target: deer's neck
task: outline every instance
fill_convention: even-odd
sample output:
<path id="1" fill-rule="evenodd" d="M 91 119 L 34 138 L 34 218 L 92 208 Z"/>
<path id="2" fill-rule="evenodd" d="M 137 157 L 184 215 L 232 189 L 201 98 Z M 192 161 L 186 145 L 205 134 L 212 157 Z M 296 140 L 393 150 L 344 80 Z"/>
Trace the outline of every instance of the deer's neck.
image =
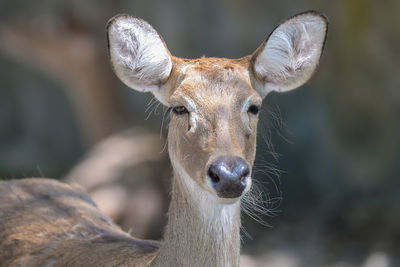
<path id="1" fill-rule="evenodd" d="M 164 238 L 164 243 L 159 253 L 151 265 L 158 266 L 239 266 L 240 248 L 240 200 L 233 204 L 224 204 L 218 203 L 214 197 L 203 189 L 189 177 L 185 177 L 185 172 L 175 172 L 172 184 L 172 193 L 171 202 L 168 214 L 168 224 L 165 231 Z"/>

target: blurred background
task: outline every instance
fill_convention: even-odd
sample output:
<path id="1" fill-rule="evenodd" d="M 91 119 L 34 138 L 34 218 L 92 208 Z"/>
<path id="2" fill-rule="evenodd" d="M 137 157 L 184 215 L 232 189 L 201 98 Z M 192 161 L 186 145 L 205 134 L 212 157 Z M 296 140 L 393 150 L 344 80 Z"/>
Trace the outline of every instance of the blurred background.
<path id="1" fill-rule="evenodd" d="M 105 26 L 108 19 L 118 13 L 133 14 L 150 22 L 164 38 L 173 55 L 190 58 L 209 56 L 236 58 L 251 54 L 278 23 L 296 13 L 312 9 L 324 12 L 330 19 L 328 39 L 319 70 L 309 83 L 294 92 L 269 95 L 264 102 L 259 133 L 255 178 L 266 194 L 266 205 L 275 216 L 261 216 L 262 224 L 244 215 L 243 260 L 247 266 L 301 267 L 312 266 L 349 267 L 353 266 L 374 267 L 400 266 L 400 16 L 400 1 L 344 0 L 331 1 L 303 0 L 292 1 L 238 0 L 169 1 L 161 0 L 95 0 L 0 1 L 0 179 L 28 177 L 51 177 L 82 184 L 105 212 L 133 235 L 146 238 L 160 238 L 168 202 L 168 188 L 171 171 L 165 146 L 168 119 L 164 109 L 151 101 L 151 95 L 137 93 L 123 85 L 112 72 L 107 55 Z"/>

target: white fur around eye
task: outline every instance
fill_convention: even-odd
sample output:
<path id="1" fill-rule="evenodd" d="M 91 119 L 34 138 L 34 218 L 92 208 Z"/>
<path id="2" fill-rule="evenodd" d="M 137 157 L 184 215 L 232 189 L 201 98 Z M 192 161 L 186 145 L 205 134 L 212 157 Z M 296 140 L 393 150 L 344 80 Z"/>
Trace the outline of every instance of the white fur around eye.
<path id="1" fill-rule="evenodd" d="M 170 75 L 172 68 L 172 62 L 170 54 L 162 39 L 150 24 L 140 19 L 126 15 L 119 15 L 110 20 L 108 27 L 109 50 L 112 64 L 117 75 L 125 84 L 134 89 L 145 92 L 150 91 L 163 103 L 165 103 L 164 95 L 160 92 L 162 84 Z"/>
<path id="2" fill-rule="evenodd" d="M 253 69 L 258 80 L 256 83 L 256 88 L 263 97 L 272 91 L 276 91 L 281 92 L 290 90 L 298 87 L 305 83 L 312 75 L 318 64 L 322 51 L 327 29 L 327 20 L 323 15 L 312 12 L 297 15 L 284 22 L 275 29 L 270 36 L 260 47 L 254 55 L 254 64 Z"/>

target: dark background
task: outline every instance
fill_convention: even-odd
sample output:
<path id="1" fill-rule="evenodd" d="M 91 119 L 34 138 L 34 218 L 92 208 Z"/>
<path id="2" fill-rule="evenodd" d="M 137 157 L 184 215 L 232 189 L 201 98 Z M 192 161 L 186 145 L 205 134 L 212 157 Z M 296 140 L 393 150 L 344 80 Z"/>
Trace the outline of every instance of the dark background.
<path id="1" fill-rule="evenodd" d="M 132 127 L 143 126 L 145 134 L 166 135 L 165 124 L 161 125 L 163 111 L 161 107 L 145 121 L 151 111 L 145 111 L 152 96 L 133 92 L 116 79 L 108 62 L 104 27 L 108 19 L 118 13 L 133 14 L 150 22 L 164 38 L 173 55 L 190 58 L 209 56 L 236 58 L 251 54 L 280 21 L 297 13 L 312 9 L 324 12 L 330 19 L 328 38 L 319 70 L 309 83 L 290 93 L 269 95 L 263 103 L 256 168 L 256 179 L 263 185 L 271 200 L 270 208 L 277 214 L 273 217 L 261 216 L 269 226 L 264 226 L 245 216 L 244 227 L 252 238 L 244 237 L 243 251 L 253 265 L 262 266 L 383 266 L 400 266 L 400 118 L 400 1 L 344 0 L 332 1 L 300 0 L 296 1 L 234 0 L 175 1 L 99 0 L 8 1 L 0 0 L 0 179 L 36 176 L 61 179 L 83 160 L 96 155 L 96 146 L 103 140 Z M 156 159 L 149 163 L 157 172 L 144 172 L 140 179 L 148 179 L 146 175 L 171 175 L 164 155 L 161 165 Z M 161 218 L 154 230 L 142 233 L 143 238 L 160 236 L 159 228 L 164 222 Z M 131 176 L 137 176 L 137 169 L 131 169 Z M 275 159 L 270 142 L 279 156 Z"/>

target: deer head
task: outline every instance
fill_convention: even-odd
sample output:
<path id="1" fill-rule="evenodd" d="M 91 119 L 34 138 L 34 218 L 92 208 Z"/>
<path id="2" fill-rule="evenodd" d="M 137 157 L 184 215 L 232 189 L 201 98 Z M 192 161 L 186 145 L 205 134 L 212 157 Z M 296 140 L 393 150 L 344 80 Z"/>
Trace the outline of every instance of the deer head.
<path id="1" fill-rule="evenodd" d="M 323 49 L 327 30 L 327 18 L 318 12 L 305 12 L 290 18 L 278 26 L 252 55 L 237 59 L 214 58 L 184 59 L 172 56 L 160 35 L 146 21 L 127 15 L 119 15 L 111 19 L 107 27 L 110 57 L 116 75 L 129 87 L 144 92 L 150 92 L 163 104 L 172 110 L 168 136 L 169 152 L 174 171 L 180 173 L 181 183 L 194 185 L 198 191 L 208 192 L 219 203 L 234 203 L 251 188 L 251 171 L 255 156 L 258 115 L 263 99 L 272 91 L 285 92 L 299 87 L 311 77 L 317 66 Z"/>

